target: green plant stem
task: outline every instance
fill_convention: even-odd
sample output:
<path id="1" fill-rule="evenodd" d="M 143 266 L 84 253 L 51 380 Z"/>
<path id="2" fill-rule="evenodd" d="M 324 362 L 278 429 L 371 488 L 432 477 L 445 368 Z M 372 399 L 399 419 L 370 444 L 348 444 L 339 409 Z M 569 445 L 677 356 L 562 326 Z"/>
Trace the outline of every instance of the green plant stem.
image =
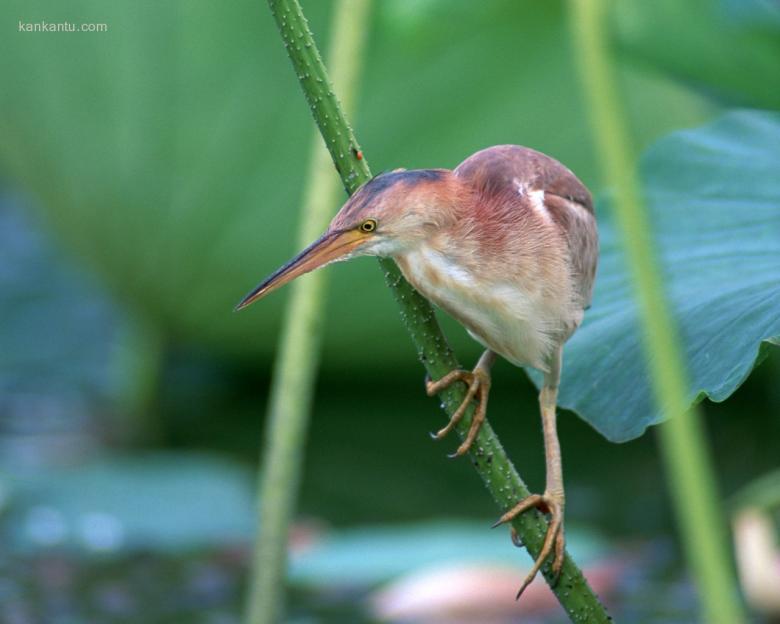
<path id="1" fill-rule="evenodd" d="M 608 46 L 605 3 L 601 0 L 570 0 L 570 14 L 575 43 L 575 50 L 590 111 L 595 141 L 606 179 L 616 193 L 615 212 L 634 283 L 644 334 L 643 338 L 657 403 L 671 419 L 659 428 L 660 443 L 686 554 L 698 586 L 705 622 L 735 624 L 745 621 L 726 547 L 725 533 L 716 490 L 714 471 L 708 454 L 699 409 L 690 406 L 687 378 L 673 320 L 665 296 L 651 238 L 651 229 L 643 204 L 623 109 L 616 85 L 615 70 Z"/>
<path id="2" fill-rule="evenodd" d="M 269 0 L 270 7 L 310 108 L 346 190 L 350 194 L 371 177 L 370 170 L 350 127 L 336 97 L 303 13 L 297 0 Z M 439 326 L 430 304 L 405 281 L 395 263 L 388 259 L 380 259 L 380 266 L 400 308 L 402 320 L 412 339 L 420 359 L 431 378 L 437 379 L 453 369 L 460 367 Z M 489 424 L 485 422 L 470 453 L 472 463 L 501 510 L 506 510 L 529 493 Z M 567 553 L 559 582 L 552 590 L 572 620 L 598 623 L 611 621 L 606 611 L 588 585 L 581 571 Z M 546 521 L 540 513 L 533 511 L 522 515 L 512 523 L 533 558 L 540 552 L 547 526 Z M 452 414 L 465 397 L 466 385 L 459 383 L 442 392 L 440 398 L 448 416 Z M 473 411 L 472 407 L 455 430 L 463 438 L 468 430 Z M 546 565 L 544 573 L 549 582 L 549 569 Z"/>
<path id="3" fill-rule="evenodd" d="M 258 529 L 248 595 L 247 622 L 254 624 L 269 624 L 279 621 L 283 609 L 284 583 L 289 526 L 295 507 L 304 458 L 304 452 L 318 364 L 327 272 L 321 271 L 305 276 L 294 282 L 284 321 L 278 354 L 273 373 L 267 418 L 266 445 L 260 470 L 258 500 L 259 504 Z M 351 110 L 361 64 L 370 0 L 340 0 L 336 5 L 331 29 L 330 62 L 334 77 L 346 97 L 345 108 Z M 337 179 L 333 174 L 329 155 L 318 133 L 314 135 L 299 231 L 299 247 L 305 246 L 326 227 L 341 194 Z"/>

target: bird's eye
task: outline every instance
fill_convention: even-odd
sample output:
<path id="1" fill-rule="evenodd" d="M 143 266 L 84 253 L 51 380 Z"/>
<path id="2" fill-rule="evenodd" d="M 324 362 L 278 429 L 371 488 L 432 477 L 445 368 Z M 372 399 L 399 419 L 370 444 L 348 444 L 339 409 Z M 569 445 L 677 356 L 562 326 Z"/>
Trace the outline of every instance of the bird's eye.
<path id="1" fill-rule="evenodd" d="M 360 224 L 359 228 L 362 232 L 366 233 L 370 233 L 376 230 L 377 224 L 376 220 L 372 219 L 367 219 Z"/>

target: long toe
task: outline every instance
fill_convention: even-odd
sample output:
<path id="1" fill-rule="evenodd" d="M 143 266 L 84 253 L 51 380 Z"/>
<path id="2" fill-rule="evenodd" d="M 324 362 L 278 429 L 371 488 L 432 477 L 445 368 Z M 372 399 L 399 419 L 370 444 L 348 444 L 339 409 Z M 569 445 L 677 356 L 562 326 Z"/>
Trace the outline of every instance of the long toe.
<path id="1" fill-rule="evenodd" d="M 457 381 L 463 381 L 469 385 L 473 384 L 474 376 L 471 371 L 456 369 L 448 373 L 438 380 L 434 381 L 426 376 L 425 385 L 427 396 L 434 396 Z"/>
<path id="2" fill-rule="evenodd" d="M 461 456 L 468 452 L 473 444 L 486 418 L 487 404 L 489 386 L 484 384 L 480 381 L 476 379 L 475 384 L 477 391 L 478 405 L 474 412 L 467 436 L 455 452 L 450 457 L 456 457 Z"/>
<path id="3" fill-rule="evenodd" d="M 489 375 L 475 374 L 474 384 L 477 388 L 478 402 L 477 408 L 474 412 L 469 430 L 465 439 L 453 455 L 455 457 L 460 456 L 468 452 L 475 440 L 486 418 L 488 398 L 490 389 L 490 379 Z"/>
<path id="4" fill-rule="evenodd" d="M 552 511 L 552 516 L 546 532 L 544 543 L 537 557 L 531 570 L 526 577 L 517 593 L 516 597 L 518 600 L 524 591 L 534 579 L 550 555 L 557 549 L 558 537 L 562 530 L 562 516 L 554 511 Z M 553 570 L 555 578 L 553 584 L 557 582 L 557 573 Z M 555 552 L 555 560 L 557 561 L 559 553 Z M 553 567 L 556 567 L 554 562 Z"/>
<path id="5" fill-rule="evenodd" d="M 544 497 L 539 494 L 531 494 L 520 501 L 512 508 L 506 512 L 494 523 L 493 528 L 510 521 L 525 511 L 532 508 L 536 508 L 543 503 Z"/>
<path id="6" fill-rule="evenodd" d="M 565 554 L 565 541 L 563 525 L 563 516 L 564 504 L 561 496 L 554 496 L 546 494 L 532 494 L 523 499 L 499 518 L 494 527 L 512 520 L 529 509 L 536 508 L 550 514 L 549 522 L 542 547 L 538 554 L 530 571 L 524 580 L 517 594 L 518 599 L 524 591 L 533 580 L 552 554 L 553 558 L 551 570 L 554 578 L 553 584 L 557 582 L 563 565 Z M 518 537 L 513 528 L 512 535 L 513 544 L 518 545 Z"/>
<path id="7" fill-rule="evenodd" d="M 557 584 L 561 573 L 565 556 L 565 533 L 563 525 L 562 521 L 555 541 L 555 547 L 554 549 L 555 555 L 552 566 L 552 571 L 554 579 L 554 584 Z"/>
<path id="8" fill-rule="evenodd" d="M 477 401 L 476 408 L 466 436 L 460 446 L 449 457 L 458 457 L 467 453 L 473 444 L 486 417 L 488 396 L 491 384 L 490 367 L 495 356 L 492 352 L 486 351 L 473 371 L 469 371 L 458 369 L 451 371 L 438 380 L 434 381 L 427 377 L 425 382 L 426 392 L 430 397 L 437 394 L 457 381 L 462 381 L 468 384 L 468 390 L 463 400 L 451 417 L 448 424 L 431 436 L 437 440 L 444 437 L 457 426 L 473 401 Z"/>
<path id="9" fill-rule="evenodd" d="M 433 437 L 438 440 L 444 437 L 460 422 L 472 400 L 473 400 L 479 389 L 479 385 L 477 380 L 472 380 L 465 398 L 457 409 L 452 415 L 447 425 L 438 431 Z"/>

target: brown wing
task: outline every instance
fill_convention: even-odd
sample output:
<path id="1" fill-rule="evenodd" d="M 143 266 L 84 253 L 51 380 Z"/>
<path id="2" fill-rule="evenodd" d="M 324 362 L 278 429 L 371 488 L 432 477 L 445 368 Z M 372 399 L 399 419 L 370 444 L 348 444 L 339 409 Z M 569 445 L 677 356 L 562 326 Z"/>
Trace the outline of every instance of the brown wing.
<path id="1" fill-rule="evenodd" d="M 556 160 L 542 153 L 529 148 L 513 145 L 499 145 L 479 151 L 462 162 L 454 171 L 456 176 L 471 183 L 476 190 L 488 200 L 517 195 L 518 185 L 522 185 L 529 191 L 544 191 L 544 204 L 552 219 L 564 235 L 569 247 L 569 259 L 583 306 L 587 307 L 590 303 L 598 256 L 598 237 L 591 193 L 570 170 Z"/>
<path id="2" fill-rule="evenodd" d="M 515 179 L 527 185 L 530 190 L 542 190 L 547 194 L 554 195 L 581 205 L 593 214 L 592 195 L 570 170 L 556 160 L 542 153 L 529 148 L 513 145 L 502 145 L 488 148 L 475 153 L 459 165 L 454 172 L 459 178 L 469 180 L 476 187 L 488 194 L 505 192 L 507 189 L 516 190 Z"/>

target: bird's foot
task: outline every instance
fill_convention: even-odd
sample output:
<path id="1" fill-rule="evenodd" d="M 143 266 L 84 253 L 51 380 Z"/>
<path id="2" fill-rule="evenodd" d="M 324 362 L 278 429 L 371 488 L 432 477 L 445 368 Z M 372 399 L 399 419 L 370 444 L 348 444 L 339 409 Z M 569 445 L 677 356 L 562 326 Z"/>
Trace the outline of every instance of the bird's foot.
<path id="1" fill-rule="evenodd" d="M 474 441 L 486 417 L 487 404 L 491 381 L 489 368 L 478 364 L 473 371 L 459 370 L 453 370 L 437 381 L 426 379 L 426 393 L 430 396 L 434 396 L 457 381 L 464 381 L 468 386 L 468 391 L 462 403 L 452 415 L 447 425 L 434 434 L 431 434 L 434 439 L 439 440 L 446 436 L 460 421 L 463 417 L 472 400 L 478 400 L 466 438 L 450 457 L 458 457 L 467 453 Z"/>
<path id="2" fill-rule="evenodd" d="M 524 580 L 517 594 L 518 599 L 533 580 L 551 554 L 553 558 L 551 569 L 553 577 L 553 584 L 557 583 L 563 564 L 565 553 L 565 540 L 563 524 L 564 504 L 564 493 L 554 494 L 546 492 L 542 494 L 534 494 L 525 498 L 504 514 L 499 519 L 493 526 L 496 527 L 512 520 L 522 513 L 530 509 L 535 508 L 550 516 L 549 523 L 543 544 L 531 570 Z M 519 542 L 517 533 L 512 529 L 512 540 L 516 546 Z"/>

